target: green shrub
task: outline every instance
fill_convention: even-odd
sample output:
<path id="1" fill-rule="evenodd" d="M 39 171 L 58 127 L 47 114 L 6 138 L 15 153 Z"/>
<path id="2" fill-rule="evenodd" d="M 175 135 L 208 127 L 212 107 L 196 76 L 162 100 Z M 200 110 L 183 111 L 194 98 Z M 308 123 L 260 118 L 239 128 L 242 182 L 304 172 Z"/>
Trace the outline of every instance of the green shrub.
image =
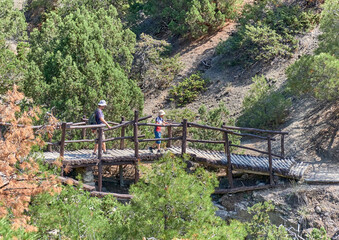
<path id="1" fill-rule="evenodd" d="M 324 227 L 322 227 L 319 229 L 314 228 L 311 233 L 307 235 L 307 240 L 330 240 L 329 236 L 328 238 L 327 236 L 326 229 L 325 231 Z"/>
<path id="2" fill-rule="evenodd" d="M 263 75 L 261 76 L 256 76 L 252 79 L 254 83 L 250 90 L 248 95 L 244 98 L 243 105 L 243 112 L 241 116 L 237 119 L 237 125 L 242 126 L 258 128 L 273 128 L 284 122 L 285 118 L 287 117 L 288 109 L 291 105 L 291 100 L 287 98 L 280 92 L 275 90 L 267 83 L 266 79 Z"/>
<path id="3" fill-rule="evenodd" d="M 25 21 L 25 17 L 23 13 L 17 9 L 15 9 L 13 1 L 9 0 L 0 0 L 0 7 L 1 11 L 0 16 L 0 94 L 3 94 L 13 86 L 13 84 L 17 84 L 23 79 L 25 71 L 25 64 L 26 52 L 27 44 L 23 42 L 28 38 L 26 32 L 27 25 Z M 17 45 L 16 49 L 17 54 L 7 46 L 11 43 L 16 43 Z"/>
<path id="4" fill-rule="evenodd" d="M 288 79 L 288 86 L 291 91 L 296 94 L 300 95 L 304 94 L 308 94 L 314 96 L 318 99 L 325 100 L 337 100 L 339 97 L 339 59 L 327 53 L 320 53 L 320 54 L 313 56 L 308 55 L 302 56 L 300 60 L 289 66 L 286 72 Z"/>
<path id="5" fill-rule="evenodd" d="M 38 239 L 38 235 L 34 232 L 26 232 L 26 230 L 22 228 L 17 229 L 13 229 L 13 227 L 9 219 L 7 218 L 0 218 L 0 238 L 5 240 L 14 239 L 27 240 L 31 240 Z"/>
<path id="6" fill-rule="evenodd" d="M 30 211 L 32 223 L 38 227 L 38 233 L 42 239 L 43 237 L 52 238 L 59 238 L 70 237 L 74 239 L 82 238 L 87 239 L 109 239 L 109 232 L 110 224 L 103 211 L 102 206 L 102 200 L 97 198 L 90 197 L 88 192 L 78 189 L 74 189 L 73 186 L 66 186 L 61 193 L 56 195 L 42 194 L 34 198 Z"/>
<path id="7" fill-rule="evenodd" d="M 248 212 L 253 215 L 252 220 L 247 223 L 248 239 L 256 239 L 261 240 L 266 239 L 293 240 L 288 234 L 285 227 L 281 225 L 278 227 L 272 224 L 269 217 L 268 213 L 274 210 L 274 205 L 268 201 L 263 203 L 258 203 L 254 205 L 250 208 L 248 208 Z"/>
<path id="8" fill-rule="evenodd" d="M 129 74 L 131 78 L 137 80 L 141 89 L 145 92 L 156 89 L 160 89 L 168 87 L 175 77 L 178 74 L 182 67 L 178 55 L 172 56 L 174 57 L 169 57 L 167 53 L 169 48 L 170 48 L 170 44 L 165 41 L 157 40 L 148 35 L 142 33 L 139 40 L 136 45 L 133 62 L 130 74 Z"/>
<path id="9" fill-rule="evenodd" d="M 228 239 L 242 239 L 247 235 L 242 224 L 233 220 L 229 226 L 221 219 L 215 216 L 215 208 L 211 200 L 211 195 L 217 185 L 217 180 L 215 175 L 208 172 L 199 167 L 193 174 L 189 174 L 185 171 L 186 165 L 183 161 L 170 155 L 166 155 L 161 161 L 154 164 L 151 169 L 145 167 L 142 169 L 143 175 L 139 182 L 131 187 L 131 192 L 134 196 L 130 203 L 130 207 L 125 216 L 129 219 L 128 224 L 123 230 L 128 239 L 140 239 L 153 237 L 157 239 L 172 239 L 176 238 L 199 239 L 206 239 L 213 236 L 213 239 L 224 239 L 227 233 Z"/>
<path id="10" fill-rule="evenodd" d="M 315 52 L 318 53 L 324 52 L 334 56 L 338 58 L 339 56 L 339 34 L 338 36 L 339 28 L 339 20 L 338 16 L 339 6 L 339 0 L 326 0 L 323 7 L 324 8 L 321 15 L 320 27 L 322 31 L 322 33 L 319 37 L 320 42 L 319 47 Z"/>
<path id="11" fill-rule="evenodd" d="M 150 168 L 142 168 L 143 173 L 140 181 L 131 187 L 130 192 L 134 197 L 129 203 L 124 204 L 118 203 L 111 195 L 101 199 L 90 197 L 89 193 L 69 186 L 65 187 L 61 193 L 53 196 L 45 194 L 40 195 L 34 199 L 30 211 L 32 221 L 38 228 L 38 238 L 55 239 L 79 239 L 140 239 L 153 237 L 159 239 L 172 239 L 176 238 L 203 239 L 212 236 L 216 239 L 224 239 L 226 233 L 230 239 L 244 239 L 246 232 L 243 224 L 237 221 L 232 221 L 228 224 L 220 218 L 215 215 L 215 209 L 211 199 L 211 195 L 218 183 L 215 175 L 199 168 L 192 174 L 187 173 L 184 161 L 171 155 L 167 155 Z"/>
<path id="12" fill-rule="evenodd" d="M 211 31 L 215 30 L 224 23 L 226 19 L 233 18 L 237 12 L 240 0 L 232 0 L 228 1 L 218 0 L 179 0 L 175 1 L 171 0 L 160 1 L 154 0 L 147 0 L 144 5 L 144 9 L 147 14 L 155 18 L 164 27 L 169 29 L 174 34 L 188 35 L 194 38 L 197 38 L 210 32 Z"/>
<path id="13" fill-rule="evenodd" d="M 337 33 L 339 30 L 339 20 L 336 13 L 339 11 L 339 7 L 338 0 L 330 0 L 325 2 L 321 17 L 320 26 L 323 33 L 319 37 L 320 42 L 319 47 L 315 52 L 316 54 L 312 56 L 306 55 L 287 68 L 286 72 L 288 79 L 288 86 L 291 91 L 296 94 L 308 94 L 322 100 L 336 101 L 339 97 L 339 38 Z"/>
<path id="14" fill-rule="evenodd" d="M 184 105 L 193 101 L 197 98 L 201 91 L 202 91 L 206 90 L 207 80 L 203 79 L 199 74 L 193 74 L 188 78 L 186 78 L 176 86 L 175 86 L 170 90 L 171 100 L 174 101 L 180 106 Z"/>
<path id="15" fill-rule="evenodd" d="M 234 59 L 231 64 L 245 63 L 248 64 L 255 61 L 268 61 L 277 56 L 290 56 L 297 46 L 296 34 L 306 31 L 316 24 L 318 20 L 318 15 L 311 10 L 305 10 L 297 5 L 293 5 L 277 0 L 264 0 L 256 4 L 246 5 L 243 11 L 242 16 L 239 20 L 240 24 L 236 33 L 227 40 L 219 44 L 217 48 L 217 53 L 231 55 Z"/>
<path id="16" fill-rule="evenodd" d="M 56 116 L 60 119 L 68 121 L 79 119 L 84 115 L 89 116 L 95 109 L 100 99 L 105 99 L 108 103 L 105 113 L 106 119 L 113 120 L 115 116 L 123 116 L 130 117 L 133 113 L 133 108 L 142 110 L 143 96 L 135 81 L 128 79 L 127 75 L 131 67 L 136 39 L 136 35 L 128 29 L 124 29 L 114 7 L 110 5 L 109 9 L 100 8 L 96 11 L 91 11 L 83 7 L 65 16 L 59 15 L 60 12 L 53 11 L 47 15 L 46 19 L 39 32 L 36 28 L 31 34 L 28 73 L 22 84 L 26 95 L 33 98 L 36 104 L 44 105 L 48 108 L 56 106 Z"/>

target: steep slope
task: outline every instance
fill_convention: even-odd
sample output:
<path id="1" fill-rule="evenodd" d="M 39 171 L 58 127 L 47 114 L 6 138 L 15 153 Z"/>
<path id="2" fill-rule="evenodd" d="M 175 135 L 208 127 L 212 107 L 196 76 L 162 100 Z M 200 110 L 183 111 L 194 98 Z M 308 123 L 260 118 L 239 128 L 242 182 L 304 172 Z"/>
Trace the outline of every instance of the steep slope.
<path id="1" fill-rule="evenodd" d="M 318 37 L 321 32 L 318 27 L 303 35 L 298 36 L 299 45 L 292 57 L 288 59 L 280 58 L 276 58 L 268 64 L 255 64 L 246 68 L 239 66 L 225 66 L 224 62 L 228 57 L 214 55 L 215 48 L 219 41 L 223 41 L 231 35 L 237 25 L 230 23 L 217 33 L 209 38 L 192 43 L 184 48 L 180 51 L 181 59 L 184 64 L 184 68 L 180 77 L 184 76 L 196 70 L 201 70 L 204 77 L 210 80 L 210 84 L 207 90 L 195 101 L 184 107 L 196 111 L 204 103 L 209 109 L 217 106 L 221 101 L 226 103 L 232 117 L 236 118 L 240 115 L 242 108 L 242 102 L 249 90 L 252 82 L 251 79 L 254 75 L 262 74 L 273 82 L 277 88 L 283 87 L 286 81 L 285 69 L 294 62 L 301 56 L 305 54 L 312 54 L 314 50 L 318 47 Z M 289 116 L 285 124 L 279 127 L 280 130 L 289 132 L 286 145 L 286 154 L 290 156 L 294 156 L 299 160 L 307 161 L 311 162 L 316 161 L 338 161 L 339 157 L 338 112 L 338 106 L 334 103 L 322 103 L 310 98 L 305 97 L 301 99 L 293 99 L 292 106 Z M 155 96 L 145 100 L 145 109 L 146 113 L 153 113 L 162 108 L 169 109 L 175 107 L 168 102 L 168 89 L 161 92 L 159 96 Z M 246 139 L 243 144 L 253 145 L 254 144 L 265 149 L 265 143 L 256 143 Z M 276 142 L 273 148 L 279 148 Z"/>

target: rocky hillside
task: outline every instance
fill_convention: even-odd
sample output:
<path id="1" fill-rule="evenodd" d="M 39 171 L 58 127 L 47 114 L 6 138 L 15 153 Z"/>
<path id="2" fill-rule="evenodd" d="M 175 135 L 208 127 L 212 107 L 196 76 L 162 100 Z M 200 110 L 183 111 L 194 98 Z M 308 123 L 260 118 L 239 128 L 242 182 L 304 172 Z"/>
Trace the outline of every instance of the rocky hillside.
<path id="1" fill-rule="evenodd" d="M 184 107 L 195 111 L 203 104 L 210 108 L 216 107 L 221 102 L 225 102 L 227 107 L 233 118 L 237 118 L 242 112 L 242 103 L 245 97 L 248 93 L 252 84 L 252 78 L 256 75 L 263 75 L 274 83 L 276 89 L 282 88 L 286 84 L 287 78 L 285 72 L 287 67 L 306 54 L 312 54 L 318 46 L 318 37 L 321 33 L 318 26 L 303 34 L 299 34 L 297 37 L 299 43 L 297 49 L 290 58 L 285 58 L 277 57 L 265 64 L 259 63 L 246 67 L 240 65 L 236 66 L 227 66 L 225 63 L 229 57 L 215 54 L 215 49 L 220 42 L 225 40 L 236 31 L 236 23 L 229 23 L 218 32 L 211 36 L 191 43 L 181 48 L 178 52 L 184 67 L 179 78 L 186 76 L 193 72 L 198 71 L 203 72 L 202 76 L 210 81 L 208 88 L 194 102 L 190 103 Z M 284 124 L 280 125 L 277 129 L 289 132 L 286 147 L 288 156 L 293 156 L 299 160 L 310 162 L 321 161 L 338 163 L 339 155 L 339 133 L 338 129 L 339 123 L 339 111 L 338 104 L 319 101 L 308 96 L 302 97 L 293 97 L 292 104 L 287 119 Z M 145 109 L 146 113 L 155 113 L 157 109 L 164 108 L 170 110 L 175 106 L 169 101 L 169 88 L 156 95 L 152 95 L 145 100 Z M 244 144 L 260 146 L 262 144 L 248 140 L 244 140 Z"/>

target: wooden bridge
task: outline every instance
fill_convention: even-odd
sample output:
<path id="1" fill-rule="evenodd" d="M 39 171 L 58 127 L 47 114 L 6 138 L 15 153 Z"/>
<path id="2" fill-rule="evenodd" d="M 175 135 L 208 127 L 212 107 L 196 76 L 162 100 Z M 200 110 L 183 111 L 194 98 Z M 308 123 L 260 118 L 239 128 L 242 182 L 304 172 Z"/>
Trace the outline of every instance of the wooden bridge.
<path id="1" fill-rule="evenodd" d="M 98 191 L 102 192 L 102 177 L 103 173 L 102 168 L 106 165 L 118 165 L 121 171 L 121 165 L 135 165 L 135 182 L 139 177 L 138 166 L 139 162 L 151 162 L 160 158 L 164 154 L 155 154 L 151 153 L 147 150 L 139 149 L 142 142 L 153 142 L 157 140 L 168 141 L 165 150 L 179 156 L 185 154 L 189 154 L 192 161 L 208 165 L 225 168 L 227 172 L 230 189 L 218 189 L 215 193 L 224 193 L 232 191 L 237 191 L 242 189 L 247 190 L 270 187 L 275 185 L 274 180 L 274 175 L 290 178 L 300 179 L 309 165 L 302 162 L 297 162 L 292 157 L 286 158 L 284 152 L 284 143 L 287 132 L 274 131 L 228 126 L 224 124 L 220 127 L 207 126 L 191 122 L 189 122 L 185 119 L 180 123 L 172 123 L 161 127 L 167 128 L 167 137 L 159 139 L 145 139 L 145 136 L 138 134 L 140 128 L 144 126 L 158 126 L 155 124 L 142 122 L 152 117 L 150 116 L 140 118 L 137 110 L 134 115 L 134 119 L 130 121 L 124 121 L 124 119 L 119 123 L 109 122 L 113 127 L 109 129 L 104 125 L 87 125 L 87 120 L 85 117 L 82 122 L 76 123 L 63 123 L 60 125 L 61 133 L 61 137 L 60 141 L 47 143 L 49 151 L 44 153 L 45 161 L 50 163 L 61 157 L 63 167 L 76 168 L 94 166 L 98 166 Z M 268 175 L 270 179 L 270 184 L 259 187 L 255 186 L 242 188 L 235 188 L 233 182 L 233 172 L 236 170 L 264 175 Z M 231 135 L 260 139 L 267 142 L 267 150 L 265 151 L 234 144 L 229 139 Z M 209 139 L 196 139 L 190 138 L 189 128 L 199 128 L 214 131 L 223 134 L 223 140 Z M 98 153 L 94 156 L 91 150 L 83 150 L 66 151 L 67 144 L 93 142 L 98 143 Z M 200 143 L 219 144 L 223 145 L 224 151 L 205 150 L 195 149 L 188 146 L 189 143 Z M 264 156 L 237 154 L 231 153 L 231 148 L 239 148 L 254 151 L 259 153 Z M 66 139 L 66 132 L 73 130 L 81 130 L 82 139 L 78 140 L 70 140 Z M 104 154 L 102 150 L 102 143 L 120 141 L 120 145 L 118 149 L 110 149 Z M 98 132 L 98 139 L 86 139 L 86 130 L 96 128 Z M 280 153 L 273 153 L 271 143 L 280 139 L 281 149 Z M 103 139 L 103 132 L 119 131 L 119 137 L 114 137 Z M 127 126 L 133 126 L 133 132 L 132 136 L 125 136 Z M 126 148 L 125 140 L 129 140 L 133 142 L 133 148 Z M 56 145 L 60 147 L 59 151 L 52 151 L 52 145 Z M 179 128 L 178 136 L 173 136 L 174 128 Z M 179 141 L 179 146 L 173 146 L 173 141 Z M 275 134 L 279 139 L 272 138 Z"/>

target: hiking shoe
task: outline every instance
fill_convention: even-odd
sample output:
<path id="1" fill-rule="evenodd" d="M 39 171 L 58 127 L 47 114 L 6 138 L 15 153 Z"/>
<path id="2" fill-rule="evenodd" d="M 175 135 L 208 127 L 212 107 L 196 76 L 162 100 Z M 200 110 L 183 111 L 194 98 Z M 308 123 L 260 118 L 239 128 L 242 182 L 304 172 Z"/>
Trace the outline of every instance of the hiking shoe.
<path id="1" fill-rule="evenodd" d="M 95 151 L 94 153 L 93 151 L 92 155 L 96 155 Z"/>
<path id="2" fill-rule="evenodd" d="M 149 147 L 149 150 L 152 154 L 153 152 L 153 148 L 151 147 Z"/>
<path id="3" fill-rule="evenodd" d="M 108 154 L 108 152 L 107 151 L 103 151 L 103 154 Z"/>

